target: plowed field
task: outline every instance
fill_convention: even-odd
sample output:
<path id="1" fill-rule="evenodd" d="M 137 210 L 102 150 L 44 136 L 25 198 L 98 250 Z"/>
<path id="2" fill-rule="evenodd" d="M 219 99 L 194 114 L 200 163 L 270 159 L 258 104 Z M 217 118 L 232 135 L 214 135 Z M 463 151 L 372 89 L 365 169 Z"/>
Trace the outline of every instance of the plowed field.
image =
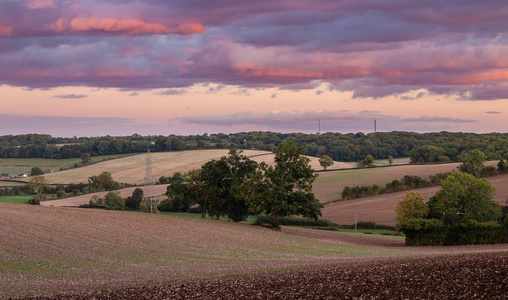
<path id="1" fill-rule="evenodd" d="M 379 224 L 395 226 L 395 208 L 398 201 L 400 201 L 406 192 L 399 192 L 376 196 L 344 201 L 327 204 L 322 211 L 323 217 L 337 224 L 354 224 L 356 214 L 358 221 L 373 221 Z M 508 175 L 505 175 L 488 178 L 487 179 L 492 185 L 496 189 L 495 200 L 502 204 L 508 204 Z M 416 190 L 421 192 L 427 202 L 439 189 L 439 187 L 430 187 Z"/>
<path id="2" fill-rule="evenodd" d="M 0 297 L 42 295 L 57 295 L 73 299 L 163 299 L 184 298 L 207 299 L 258 298 L 320 298 L 388 296 L 413 298 L 418 292 L 425 298 L 470 296 L 474 295 L 491 298 L 506 287 L 506 264 L 508 253 L 508 245 L 422 248 L 404 248 L 402 238 L 363 235 L 292 228 L 275 231 L 250 225 L 220 221 L 135 213 L 5 204 L 0 204 Z"/>

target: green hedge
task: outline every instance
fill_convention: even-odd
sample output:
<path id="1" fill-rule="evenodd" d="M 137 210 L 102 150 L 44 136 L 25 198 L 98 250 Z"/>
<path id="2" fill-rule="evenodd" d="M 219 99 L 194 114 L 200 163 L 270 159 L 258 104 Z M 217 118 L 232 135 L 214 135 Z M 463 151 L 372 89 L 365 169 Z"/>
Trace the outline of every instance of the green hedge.
<path id="1" fill-rule="evenodd" d="M 447 234 L 447 231 L 444 223 L 437 219 L 432 219 L 414 218 L 406 221 L 398 226 L 398 230 L 403 232 L 406 236 L 406 240 L 405 242 L 406 246 L 433 246 L 444 245 Z"/>
<path id="2" fill-rule="evenodd" d="M 446 241 L 445 245 L 457 245 L 480 244 L 491 244 L 508 243 L 508 229 L 504 228 L 500 223 L 492 221 L 488 222 L 479 222 L 475 220 L 469 220 L 459 224 L 455 227 L 450 229 Z"/>
<path id="3" fill-rule="evenodd" d="M 429 246 L 452 245 L 488 244 L 508 243 L 508 228 L 497 222 L 480 222 L 473 220 L 469 220 L 452 227 L 447 227 L 442 221 L 435 219 L 428 219 L 415 218 L 406 221 L 398 226 L 398 230 L 403 232 L 406 236 L 406 246 Z"/>
<path id="4" fill-rule="evenodd" d="M 317 220 L 312 219 L 292 217 L 279 217 L 277 220 L 279 225 L 293 226 L 312 227 L 332 227 L 337 226 L 328 220 L 322 219 Z M 257 225 L 267 224 L 271 224 L 272 216 L 259 215 L 256 221 Z"/>

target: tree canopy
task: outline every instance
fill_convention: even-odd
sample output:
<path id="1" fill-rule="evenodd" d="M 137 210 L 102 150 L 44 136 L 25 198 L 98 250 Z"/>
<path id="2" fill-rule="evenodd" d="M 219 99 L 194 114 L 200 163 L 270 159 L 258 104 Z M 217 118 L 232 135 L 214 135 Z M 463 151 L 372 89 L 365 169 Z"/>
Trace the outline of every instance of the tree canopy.
<path id="1" fill-rule="evenodd" d="M 474 220 L 479 222 L 498 221 L 502 215 L 502 211 L 498 202 L 493 201 L 494 189 L 488 181 L 484 179 L 479 179 L 469 174 L 456 171 L 445 179 L 441 181 L 441 188 L 429 204 L 431 211 L 431 215 L 443 218 L 446 223 L 460 222 L 466 220 Z"/>
<path id="2" fill-rule="evenodd" d="M 402 200 L 397 203 L 396 208 L 396 217 L 398 224 L 401 224 L 412 218 L 424 218 L 428 216 L 429 209 L 426 203 L 425 203 L 423 195 L 421 193 L 414 191 L 407 191 Z"/>
<path id="3" fill-rule="evenodd" d="M 473 149 L 478 149 L 485 153 L 488 160 L 505 158 L 508 154 L 508 133 L 490 133 L 486 134 L 443 132 L 426 133 L 402 132 L 398 131 L 370 133 L 351 133 L 345 134 L 330 132 L 319 134 L 283 133 L 254 131 L 228 134 L 224 133 L 181 136 L 172 135 L 166 136 L 142 136 L 136 133 L 130 136 L 114 137 L 109 136 L 91 137 L 73 137 L 65 138 L 34 134 L 0 136 L 0 158 L 81 158 L 83 153 L 88 153 L 92 156 L 133 153 L 144 153 L 149 149 L 154 152 L 161 151 L 176 151 L 198 149 L 254 149 L 272 151 L 281 143 L 287 141 L 293 141 L 297 146 L 305 147 L 304 155 L 319 157 L 325 154 L 330 156 L 334 161 L 360 161 L 369 153 L 376 159 L 385 159 L 391 156 L 395 158 L 412 156 L 412 162 L 416 163 L 440 161 L 460 161 L 459 156 Z"/>
<path id="4" fill-rule="evenodd" d="M 477 149 L 473 149 L 463 155 L 462 159 L 462 163 L 459 167 L 460 171 L 470 174 L 476 177 L 479 177 L 482 170 L 485 168 L 485 164 L 487 157 L 483 152 Z"/>
<path id="5" fill-rule="evenodd" d="M 328 167 L 333 165 L 334 163 L 333 159 L 330 156 L 326 155 L 322 155 L 320 159 L 319 160 L 320 165 L 326 170 L 327 168 Z"/>
<path id="6" fill-rule="evenodd" d="M 284 142 L 279 145 L 274 152 L 275 154 L 275 163 L 273 166 L 262 162 L 257 173 L 251 180 L 247 189 L 250 190 L 249 205 L 253 211 L 261 211 L 272 216 L 272 221 L 275 225 L 279 216 L 301 215 L 305 217 L 312 218 L 317 220 L 321 213 L 322 204 L 317 200 L 312 192 L 312 185 L 317 176 L 309 164 L 309 159 L 302 155 L 305 151 L 303 147 L 298 147 L 292 142 Z"/>

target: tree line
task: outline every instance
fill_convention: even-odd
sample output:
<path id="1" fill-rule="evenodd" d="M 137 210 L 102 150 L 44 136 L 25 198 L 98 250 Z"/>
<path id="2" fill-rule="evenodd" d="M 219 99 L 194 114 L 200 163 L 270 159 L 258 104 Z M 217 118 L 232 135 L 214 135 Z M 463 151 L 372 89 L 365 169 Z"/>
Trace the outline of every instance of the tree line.
<path id="1" fill-rule="evenodd" d="M 362 161 L 368 154 L 377 159 L 383 159 L 403 157 L 411 157 L 411 163 L 418 163 L 456 161 L 460 161 L 461 155 L 473 149 L 480 149 L 489 159 L 499 159 L 508 156 L 508 134 L 496 133 L 483 134 L 442 132 L 434 133 L 420 133 L 395 131 L 365 134 L 361 132 L 344 134 L 331 132 L 320 134 L 284 133 L 254 131 L 228 134 L 211 134 L 179 136 L 175 135 L 163 136 L 142 136 L 138 134 L 116 137 L 107 136 L 97 137 L 81 137 L 63 138 L 37 134 L 11 135 L 0 136 L 0 158 L 80 158 L 85 152 L 92 156 L 117 154 L 140 153 L 145 152 L 149 149 L 154 152 L 192 150 L 199 149 L 252 149 L 272 151 L 282 142 L 290 141 L 295 143 L 298 147 L 303 147 L 305 155 L 320 157 L 326 155 L 337 161 Z"/>

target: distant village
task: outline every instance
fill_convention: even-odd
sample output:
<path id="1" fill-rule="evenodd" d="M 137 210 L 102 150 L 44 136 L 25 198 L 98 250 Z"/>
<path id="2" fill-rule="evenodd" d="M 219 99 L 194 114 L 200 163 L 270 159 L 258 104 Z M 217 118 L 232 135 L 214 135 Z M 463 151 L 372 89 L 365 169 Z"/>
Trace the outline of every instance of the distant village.
<path id="1" fill-rule="evenodd" d="M 17 175 L 10 173 L 6 173 L 0 174 L 0 180 L 12 179 L 21 178 L 26 178 L 31 176 L 31 171 L 27 171 L 29 172 L 19 174 Z M 49 169 L 42 169 L 42 170 L 44 174 L 50 173 L 53 172 Z"/>

